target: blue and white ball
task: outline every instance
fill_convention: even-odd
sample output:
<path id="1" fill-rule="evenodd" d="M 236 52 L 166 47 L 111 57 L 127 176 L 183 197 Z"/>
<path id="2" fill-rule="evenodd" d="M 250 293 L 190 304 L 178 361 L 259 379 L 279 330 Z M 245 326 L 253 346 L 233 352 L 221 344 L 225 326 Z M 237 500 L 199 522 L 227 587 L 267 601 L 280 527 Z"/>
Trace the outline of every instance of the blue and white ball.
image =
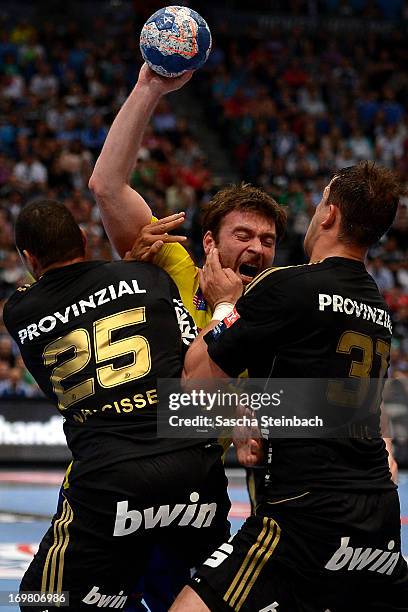
<path id="1" fill-rule="evenodd" d="M 153 71 L 164 77 L 176 77 L 182 75 L 185 71 L 195 70 L 202 66 L 208 58 L 211 48 L 212 40 L 209 28 L 205 20 L 195 11 L 189 8 L 180 6 L 168 6 L 157 11 L 148 19 L 142 29 L 140 39 L 140 47 L 143 58 Z"/>

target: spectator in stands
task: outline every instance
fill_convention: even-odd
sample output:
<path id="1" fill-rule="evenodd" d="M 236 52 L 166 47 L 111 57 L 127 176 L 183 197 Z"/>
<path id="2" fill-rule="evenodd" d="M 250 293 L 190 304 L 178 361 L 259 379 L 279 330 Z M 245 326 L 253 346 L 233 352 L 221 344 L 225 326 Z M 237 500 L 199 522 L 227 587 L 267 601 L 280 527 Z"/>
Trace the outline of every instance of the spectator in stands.
<path id="1" fill-rule="evenodd" d="M 48 178 L 48 172 L 46 167 L 34 156 L 32 152 L 28 151 L 23 153 L 21 161 L 17 162 L 14 167 L 13 174 L 17 182 L 17 187 L 25 191 L 40 191 L 46 187 Z"/>
<path id="2" fill-rule="evenodd" d="M 102 116 L 99 114 L 95 114 L 91 119 L 89 126 L 86 126 L 82 132 L 81 137 L 82 144 L 94 154 L 95 158 L 98 156 L 105 140 L 107 133 L 107 127 L 104 125 Z"/>
<path id="3" fill-rule="evenodd" d="M 33 397 L 37 394 L 34 386 L 24 381 L 23 376 L 24 373 L 22 369 L 18 367 L 13 367 L 9 370 L 7 379 L 0 382 L 0 398 L 4 399 L 9 398 L 24 398 Z"/>
<path id="4" fill-rule="evenodd" d="M 3 361 L 9 364 L 9 368 L 13 368 L 15 365 L 16 356 L 13 350 L 13 342 L 8 335 L 2 335 L 0 338 L 0 362 Z"/>
<path id="5" fill-rule="evenodd" d="M 368 272 L 369 272 L 376 282 L 381 292 L 387 291 L 391 289 L 395 286 L 395 282 L 394 277 L 390 269 L 386 267 L 380 257 L 375 257 L 370 263 L 367 267 Z"/>
<path id="6" fill-rule="evenodd" d="M 7 360 L 1 359 L 0 360 L 0 385 L 3 383 L 7 382 L 9 378 L 10 366 L 9 362 Z"/>
<path id="7" fill-rule="evenodd" d="M 51 98 L 57 94 L 58 84 L 57 78 L 52 74 L 51 67 L 46 61 L 40 60 L 37 63 L 37 69 L 29 84 L 29 91 L 44 100 L 50 98 Z"/>

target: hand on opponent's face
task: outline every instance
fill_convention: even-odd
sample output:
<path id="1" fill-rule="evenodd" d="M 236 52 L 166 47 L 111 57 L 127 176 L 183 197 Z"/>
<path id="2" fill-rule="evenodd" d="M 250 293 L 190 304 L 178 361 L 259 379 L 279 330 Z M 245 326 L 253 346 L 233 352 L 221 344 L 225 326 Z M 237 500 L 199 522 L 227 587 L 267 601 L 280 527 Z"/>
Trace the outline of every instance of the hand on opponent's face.
<path id="1" fill-rule="evenodd" d="M 201 289 L 206 300 L 213 310 L 219 302 L 227 302 L 235 304 L 243 292 L 243 283 L 239 276 L 230 268 L 222 268 L 219 257 L 219 253 L 217 248 L 213 247 L 210 251 L 206 259 L 203 269 L 199 271 L 200 283 Z"/>

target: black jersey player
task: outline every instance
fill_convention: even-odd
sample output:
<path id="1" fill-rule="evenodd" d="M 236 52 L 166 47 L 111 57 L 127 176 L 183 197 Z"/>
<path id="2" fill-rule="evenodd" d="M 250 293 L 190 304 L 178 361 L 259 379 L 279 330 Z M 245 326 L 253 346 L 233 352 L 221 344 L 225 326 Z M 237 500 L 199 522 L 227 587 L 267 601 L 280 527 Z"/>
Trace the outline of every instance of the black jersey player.
<path id="1" fill-rule="evenodd" d="M 385 612 L 408 610 L 408 568 L 401 554 L 399 501 L 395 485 L 391 481 L 384 442 L 379 436 L 268 440 L 268 479 L 264 497 L 254 516 L 249 518 L 237 535 L 214 552 L 176 601 L 174 611 L 235 611 L 320 612 L 328 608 L 333 612 Z M 311 264 L 264 271 L 249 286 L 237 305 L 236 314 L 193 343 L 186 360 L 187 377 L 235 376 L 246 366 L 253 377 L 328 379 L 327 385 L 336 384 L 337 410 L 357 409 L 365 403 L 371 390 L 370 379 L 382 379 L 387 371 L 392 327 L 387 307 L 364 263 L 366 251 L 392 225 L 402 187 L 392 172 L 368 162 L 338 172 L 326 189 L 304 239 Z M 379 413 L 373 412 L 371 416 L 379 430 Z M 351 388 L 343 380 L 352 377 L 355 385 Z"/>
<path id="2" fill-rule="evenodd" d="M 85 238 L 69 211 L 60 203 L 41 200 L 25 207 L 16 221 L 16 245 L 37 282 L 15 291 L 4 308 L 4 322 L 18 345 L 25 363 L 43 391 L 56 405 L 64 418 L 64 429 L 73 460 L 65 479 L 58 509 L 34 559 L 23 578 L 21 589 L 54 594 L 54 599 L 47 599 L 44 609 L 56 609 L 60 592 L 69 592 L 71 610 L 105 607 L 123 608 L 137 577 L 141 575 L 157 542 L 177 550 L 185 565 L 196 566 L 208 553 L 211 540 L 221 542 L 228 531 L 227 514 L 229 506 L 219 447 L 202 441 L 158 438 L 156 432 L 158 401 L 157 378 L 179 377 L 182 367 L 183 347 L 195 337 L 195 327 L 183 305 L 173 281 L 157 266 L 135 262 L 85 261 Z"/>

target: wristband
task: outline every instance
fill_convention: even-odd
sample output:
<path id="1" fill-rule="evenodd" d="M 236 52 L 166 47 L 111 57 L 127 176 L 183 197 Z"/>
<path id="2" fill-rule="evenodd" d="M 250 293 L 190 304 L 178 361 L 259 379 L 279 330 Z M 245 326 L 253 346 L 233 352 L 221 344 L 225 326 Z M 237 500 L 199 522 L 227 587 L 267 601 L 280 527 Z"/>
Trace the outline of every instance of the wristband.
<path id="1" fill-rule="evenodd" d="M 232 313 L 236 305 L 228 302 L 221 302 L 216 305 L 211 321 L 221 321 L 225 318 Z"/>

